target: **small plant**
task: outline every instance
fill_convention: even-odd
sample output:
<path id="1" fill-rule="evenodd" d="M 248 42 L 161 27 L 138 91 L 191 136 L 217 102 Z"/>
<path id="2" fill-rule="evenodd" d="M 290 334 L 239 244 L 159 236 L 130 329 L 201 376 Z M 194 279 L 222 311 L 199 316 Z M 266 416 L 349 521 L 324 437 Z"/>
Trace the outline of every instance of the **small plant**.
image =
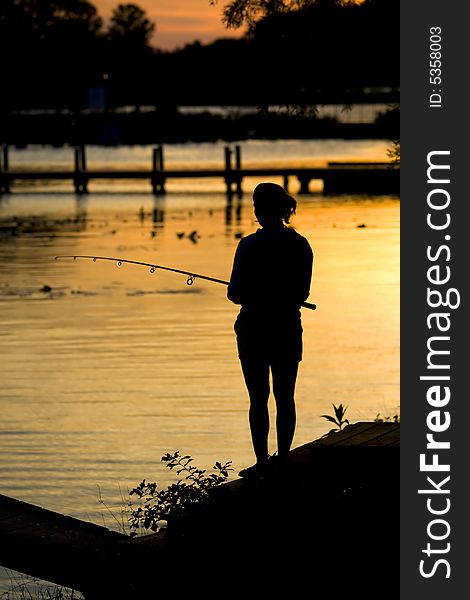
<path id="1" fill-rule="evenodd" d="M 176 469 L 177 476 L 184 474 L 184 478 L 180 479 L 166 488 L 159 490 L 157 482 L 149 483 L 144 480 L 128 493 L 138 497 L 142 505 L 130 512 L 129 521 L 132 536 L 136 536 L 138 531 L 142 529 L 156 532 L 160 530 L 164 521 L 169 525 L 196 505 L 208 500 L 210 490 L 226 481 L 232 468 L 231 461 L 224 463 L 216 462 L 211 473 L 192 465 L 193 460 L 189 455 L 183 456 L 177 451 L 173 454 L 167 453 L 161 459 L 170 470 Z"/>
<path id="2" fill-rule="evenodd" d="M 392 141 L 391 145 L 387 150 L 386 152 L 391 164 L 400 164 L 400 140 L 396 140 Z"/>
<path id="3" fill-rule="evenodd" d="M 38 579 L 31 577 L 27 577 L 21 576 L 7 570 L 10 578 L 10 585 L 9 589 L 0 594 L 1 600 L 76 600 L 83 599 L 82 594 L 72 589 L 51 585 Z"/>
<path id="4" fill-rule="evenodd" d="M 400 421 L 400 417 L 397 413 L 392 416 L 388 415 L 389 416 L 383 416 L 382 417 L 380 413 L 378 413 L 373 421 L 378 423 L 389 422 L 399 423 Z"/>
<path id="5" fill-rule="evenodd" d="M 132 503 L 129 499 L 125 499 L 120 488 L 121 502 L 120 508 L 111 507 L 106 503 L 102 497 L 100 488 L 98 485 L 98 501 L 104 508 L 106 512 L 105 514 L 112 519 L 111 526 L 106 520 L 103 514 L 103 524 L 107 527 L 112 528 L 117 526 L 117 530 L 126 535 L 129 535 L 129 526 L 128 521 L 129 509 L 132 508 Z M 116 511 L 119 511 L 118 515 Z"/>
<path id="6" fill-rule="evenodd" d="M 343 427 L 347 424 L 349 425 L 349 420 L 344 418 L 345 413 L 348 407 L 344 407 L 341 403 L 337 408 L 333 403 L 332 405 L 334 409 L 335 416 L 327 415 L 321 415 L 321 417 L 333 423 L 338 426 L 329 431 L 327 435 L 334 432 L 341 431 Z"/>

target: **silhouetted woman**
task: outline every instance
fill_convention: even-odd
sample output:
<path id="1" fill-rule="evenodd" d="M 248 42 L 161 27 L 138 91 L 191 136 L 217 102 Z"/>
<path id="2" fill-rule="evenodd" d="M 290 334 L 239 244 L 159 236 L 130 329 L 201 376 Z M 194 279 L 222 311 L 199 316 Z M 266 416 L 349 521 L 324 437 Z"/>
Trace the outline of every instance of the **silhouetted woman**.
<path id="1" fill-rule="evenodd" d="M 241 304 L 241 309 L 235 323 L 238 352 L 250 400 L 249 419 L 256 464 L 240 472 L 242 476 L 255 475 L 264 469 L 268 461 L 268 443 L 269 421 L 268 402 L 270 391 L 270 370 L 272 375 L 273 391 L 276 403 L 276 424 L 278 460 L 285 460 L 292 444 L 296 421 L 294 394 L 299 362 L 302 358 L 302 331 L 300 305 L 308 298 L 312 274 L 313 254 L 308 241 L 287 225 L 296 209 L 296 202 L 281 186 L 271 183 L 261 183 L 255 189 L 253 195 L 254 213 L 261 227 L 256 232 L 240 240 L 235 256 L 227 297 L 236 304 Z"/>

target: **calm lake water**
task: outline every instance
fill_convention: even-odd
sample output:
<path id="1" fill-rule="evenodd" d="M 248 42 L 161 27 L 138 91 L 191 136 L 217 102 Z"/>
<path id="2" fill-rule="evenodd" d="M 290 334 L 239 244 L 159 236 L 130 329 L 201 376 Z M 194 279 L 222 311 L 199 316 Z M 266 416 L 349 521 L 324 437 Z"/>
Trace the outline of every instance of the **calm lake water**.
<path id="1" fill-rule="evenodd" d="M 247 396 L 237 357 L 233 325 L 238 309 L 226 300 L 226 286 L 198 280 L 189 288 L 184 276 L 135 266 L 106 263 L 53 261 L 57 254 L 97 254 L 158 263 L 228 280 L 238 238 L 256 230 L 249 193 L 227 205 L 223 181 L 169 182 L 167 196 L 154 199 L 146 182 L 95 182 L 86 197 L 74 196 L 69 183 L 16 186 L 14 194 L 0 198 L 0 370 L 1 374 L 0 493 L 115 528 L 116 524 L 99 501 L 99 495 L 118 516 L 128 490 L 144 479 L 169 484 L 174 478 L 159 461 L 164 453 L 179 450 L 194 457 L 196 464 L 210 468 L 216 460 L 232 460 L 235 472 L 253 462 L 247 419 Z M 313 194 L 298 197 L 298 210 L 292 225 L 309 240 L 316 255 L 310 300 L 318 304 L 317 311 L 303 310 L 304 350 L 297 387 L 298 424 L 294 445 L 304 444 L 330 430 L 321 414 L 332 414 L 332 403 L 348 405 L 348 419 L 355 421 L 396 414 L 399 402 L 399 199 L 386 196 L 323 196 L 320 188 Z M 245 142 L 241 145 L 245 164 L 316 164 L 330 160 L 386 160 L 387 141 L 324 141 Z M 168 166 L 222 165 L 223 144 L 165 146 Z M 89 166 L 149 167 L 151 147 L 109 149 L 90 148 L 88 158 Z M 11 168 L 71 166 L 72 150 L 35 148 L 11 152 Z M 249 192 L 258 181 L 245 180 L 244 189 Z M 293 180 L 291 192 L 295 195 L 299 185 Z M 0 593 L 8 584 L 2 574 Z M 275 451 L 273 430 L 270 450 Z"/>

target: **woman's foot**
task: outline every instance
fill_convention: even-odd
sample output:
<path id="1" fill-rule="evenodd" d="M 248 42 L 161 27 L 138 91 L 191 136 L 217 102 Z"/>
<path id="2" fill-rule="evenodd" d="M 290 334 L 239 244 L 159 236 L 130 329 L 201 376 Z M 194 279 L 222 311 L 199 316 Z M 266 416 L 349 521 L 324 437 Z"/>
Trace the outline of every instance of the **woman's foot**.
<path id="1" fill-rule="evenodd" d="M 251 466 L 241 470 L 238 474 L 240 477 L 247 478 L 254 478 L 262 476 L 265 472 L 268 464 L 268 458 L 258 462 Z"/>
<path id="2" fill-rule="evenodd" d="M 263 461 L 259 461 L 253 465 L 242 470 L 238 473 L 240 477 L 247 478 L 255 478 L 271 474 L 284 468 L 285 468 L 289 460 L 288 454 L 279 455 L 278 453 L 274 453 L 274 455 L 269 455 Z"/>

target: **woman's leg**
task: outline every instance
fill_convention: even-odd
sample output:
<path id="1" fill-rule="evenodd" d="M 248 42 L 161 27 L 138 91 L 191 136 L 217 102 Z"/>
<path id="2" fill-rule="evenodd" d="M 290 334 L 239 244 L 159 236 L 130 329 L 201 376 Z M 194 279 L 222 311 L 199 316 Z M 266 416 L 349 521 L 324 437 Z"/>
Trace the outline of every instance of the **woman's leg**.
<path id="1" fill-rule="evenodd" d="M 276 403 L 276 422 L 277 434 L 278 454 L 281 459 L 285 459 L 291 447 L 294 435 L 296 423 L 296 413 L 294 396 L 298 367 L 298 361 L 280 361 L 272 364 L 271 367 L 273 379 L 273 391 Z"/>
<path id="2" fill-rule="evenodd" d="M 241 364 L 246 385 L 250 398 L 249 421 L 254 452 L 258 463 L 262 463 L 266 461 L 268 457 L 268 446 L 269 418 L 268 403 L 270 391 L 269 378 L 269 364 L 265 361 L 261 361 L 254 359 L 241 359 Z"/>

